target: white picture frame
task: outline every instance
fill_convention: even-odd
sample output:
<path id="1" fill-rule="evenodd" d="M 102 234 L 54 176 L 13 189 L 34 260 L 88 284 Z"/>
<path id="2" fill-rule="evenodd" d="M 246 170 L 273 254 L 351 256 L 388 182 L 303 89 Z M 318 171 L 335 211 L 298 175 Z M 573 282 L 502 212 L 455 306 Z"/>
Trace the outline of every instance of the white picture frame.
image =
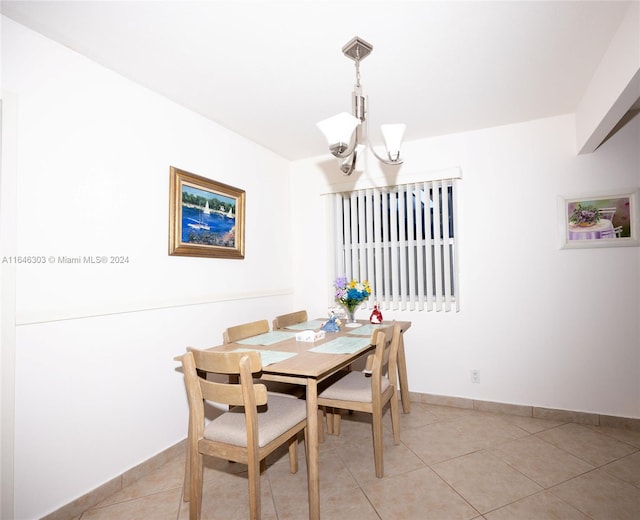
<path id="1" fill-rule="evenodd" d="M 638 234 L 638 188 L 603 193 L 569 197 L 561 196 L 558 201 L 560 241 L 562 249 L 617 247 L 636 246 L 640 245 Z"/>

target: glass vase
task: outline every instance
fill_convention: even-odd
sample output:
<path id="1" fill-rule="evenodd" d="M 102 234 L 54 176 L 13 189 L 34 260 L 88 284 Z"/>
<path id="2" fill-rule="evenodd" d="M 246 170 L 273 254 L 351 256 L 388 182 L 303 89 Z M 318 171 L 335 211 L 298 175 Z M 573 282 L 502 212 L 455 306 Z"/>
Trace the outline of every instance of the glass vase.
<path id="1" fill-rule="evenodd" d="M 355 312 L 360 303 L 354 305 L 348 305 L 350 306 L 344 305 L 346 313 L 345 326 L 348 327 L 356 327 L 360 325 L 357 321 L 355 317 Z"/>

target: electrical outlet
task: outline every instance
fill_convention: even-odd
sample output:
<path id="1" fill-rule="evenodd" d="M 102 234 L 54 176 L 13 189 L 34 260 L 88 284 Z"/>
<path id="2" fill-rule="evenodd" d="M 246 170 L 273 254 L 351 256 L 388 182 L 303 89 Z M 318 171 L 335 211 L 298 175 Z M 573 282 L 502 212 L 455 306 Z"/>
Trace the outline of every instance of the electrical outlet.
<path id="1" fill-rule="evenodd" d="M 472 369 L 471 372 L 471 382 L 476 384 L 480 383 L 480 371 L 477 369 Z"/>

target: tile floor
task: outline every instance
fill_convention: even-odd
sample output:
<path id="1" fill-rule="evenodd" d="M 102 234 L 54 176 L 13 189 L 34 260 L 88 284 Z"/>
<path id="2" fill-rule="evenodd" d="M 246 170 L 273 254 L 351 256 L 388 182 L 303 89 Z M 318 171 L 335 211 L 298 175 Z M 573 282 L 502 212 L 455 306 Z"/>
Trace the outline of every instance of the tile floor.
<path id="1" fill-rule="evenodd" d="M 341 436 L 328 436 L 320 446 L 321 482 L 321 513 L 324 520 L 378 520 L 424 519 L 433 520 L 545 520 L 640 520 L 640 432 L 422 404 L 412 403 L 411 414 L 401 414 L 401 445 L 393 445 L 389 418 L 385 416 L 385 478 L 376 480 L 373 467 L 370 424 L 366 415 L 343 416 Z M 188 502 L 182 502 L 183 456 L 178 456 L 152 474 L 138 481 L 82 514 L 77 520 L 188 520 Z M 295 520 L 308 518 L 305 463 L 301 444 L 299 473 L 289 474 L 286 450 L 270 458 L 262 479 L 262 519 L 267 520 Z M 205 470 L 203 519 L 240 520 L 248 518 L 246 475 L 242 466 L 212 459 Z"/>

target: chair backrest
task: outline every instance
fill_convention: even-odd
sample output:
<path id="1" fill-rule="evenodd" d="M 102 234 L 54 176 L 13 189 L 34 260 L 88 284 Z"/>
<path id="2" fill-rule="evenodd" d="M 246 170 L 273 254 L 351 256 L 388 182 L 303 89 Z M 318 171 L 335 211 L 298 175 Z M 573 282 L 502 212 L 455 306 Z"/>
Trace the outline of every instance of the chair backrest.
<path id="1" fill-rule="evenodd" d="M 269 322 L 265 319 L 234 326 L 227 328 L 223 333 L 223 343 L 233 343 L 237 341 L 261 334 L 269 332 Z"/>
<path id="2" fill-rule="evenodd" d="M 304 322 L 308 321 L 308 314 L 306 310 L 302 310 L 278 316 L 273 320 L 273 330 L 282 329 L 295 324 Z"/>
<path id="3" fill-rule="evenodd" d="M 388 327 L 376 329 L 372 335 L 372 343 L 376 343 L 376 349 L 374 354 L 370 356 L 371 362 L 370 361 L 372 391 L 378 393 L 381 391 L 382 377 L 388 377 L 390 384 L 397 387 L 397 356 L 401 332 L 400 325 L 394 321 L 394 324 Z"/>
<path id="4" fill-rule="evenodd" d="M 216 352 L 199 350 L 189 347 L 187 353 L 182 356 L 182 362 L 185 378 L 190 414 L 190 429 L 195 440 L 203 438 L 205 417 L 204 408 L 204 400 L 210 401 L 231 406 L 243 406 L 246 419 L 248 444 L 257 438 L 257 407 L 267 403 L 267 391 L 264 384 L 254 384 L 252 374 L 261 371 L 262 366 L 260 354 L 254 351 L 248 352 Z M 221 374 L 239 376 L 239 383 L 228 382 L 226 383 L 210 381 L 198 376 L 198 371 Z"/>

